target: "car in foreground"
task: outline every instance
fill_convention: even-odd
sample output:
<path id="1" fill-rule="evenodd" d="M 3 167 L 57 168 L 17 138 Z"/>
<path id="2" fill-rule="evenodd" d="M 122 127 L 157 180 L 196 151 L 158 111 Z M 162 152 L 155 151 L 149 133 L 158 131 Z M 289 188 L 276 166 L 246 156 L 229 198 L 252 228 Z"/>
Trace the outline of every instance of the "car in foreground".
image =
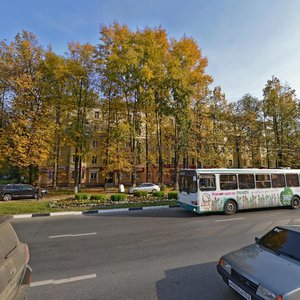
<path id="1" fill-rule="evenodd" d="M 20 300 L 26 299 L 29 291 L 32 271 L 28 264 L 29 260 L 29 250 L 28 245 L 20 242 L 15 231 L 7 218 L 0 217 L 0 299 L 9 300 Z"/>
<path id="2" fill-rule="evenodd" d="M 300 226 L 285 226 L 275 227 L 261 238 L 257 238 L 255 243 L 225 255 L 221 257 L 217 266 L 218 273 L 222 276 L 224 281 L 228 285 L 245 299 L 249 300 L 253 299 L 282 300 L 300 300 Z"/>
<path id="3" fill-rule="evenodd" d="M 142 183 L 141 185 L 137 187 L 133 187 L 129 188 L 129 193 L 133 193 L 137 191 L 141 191 L 150 192 L 148 193 L 152 192 L 156 192 L 160 191 L 160 187 L 159 186 L 152 183 Z"/>
<path id="4" fill-rule="evenodd" d="M 5 201 L 9 201 L 15 199 L 37 199 L 39 191 L 38 188 L 28 184 L 8 184 L 0 186 L 0 199 Z M 40 198 L 47 194 L 47 190 L 45 189 L 40 189 Z"/>

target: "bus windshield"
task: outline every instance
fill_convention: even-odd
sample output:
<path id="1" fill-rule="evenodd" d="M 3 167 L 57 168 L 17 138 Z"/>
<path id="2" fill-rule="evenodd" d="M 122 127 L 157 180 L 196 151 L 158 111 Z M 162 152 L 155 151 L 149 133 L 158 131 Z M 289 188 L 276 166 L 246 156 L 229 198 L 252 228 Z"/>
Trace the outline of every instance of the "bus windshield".
<path id="1" fill-rule="evenodd" d="M 180 172 L 179 181 L 179 188 L 180 192 L 184 191 L 188 193 L 196 193 L 197 191 L 197 179 L 196 172 Z"/>

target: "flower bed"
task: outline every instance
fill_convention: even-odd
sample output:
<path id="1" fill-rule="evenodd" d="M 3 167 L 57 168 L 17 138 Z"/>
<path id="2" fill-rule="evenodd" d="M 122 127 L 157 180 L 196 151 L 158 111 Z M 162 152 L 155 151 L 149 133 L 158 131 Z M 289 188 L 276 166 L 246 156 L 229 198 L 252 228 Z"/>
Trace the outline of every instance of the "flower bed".
<path id="1" fill-rule="evenodd" d="M 162 195 L 156 197 L 151 195 L 139 197 L 126 195 L 127 194 L 115 194 L 110 196 L 100 197 L 102 199 L 94 199 L 98 197 L 86 197 L 85 195 L 83 200 L 82 197 L 72 198 L 50 201 L 50 208 L 69 208 L 73 207 L 92 208 L 107 208 L 112 207 L 117 205 L 118 206 L 126 204 L 126 205 L 135 204 L 141 204 L 141 206 L 144 204 L 149 204 L 153 203 L 157 204 L 162 203 L 162 205 L 165 203 L 174 202 L 174 199 L 168 199 L 168 195 L 160 196 Z"/>

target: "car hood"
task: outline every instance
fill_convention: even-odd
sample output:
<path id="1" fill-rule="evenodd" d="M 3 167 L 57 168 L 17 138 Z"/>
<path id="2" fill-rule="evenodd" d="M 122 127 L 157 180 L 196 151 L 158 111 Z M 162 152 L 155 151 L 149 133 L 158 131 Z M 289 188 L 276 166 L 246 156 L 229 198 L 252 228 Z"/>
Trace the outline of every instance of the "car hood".
<path id="1" fill-rule="evenodd" d="M 262 247 L 256 244 L 252 244 L 234 252 L 225 255 L 224 258 L 226 260 L 231 264 L 232 268 L 250 280 L 257 284 L 262 284 L 262 286 L 278 294 L 282 294 L 289 291 L 300 289 L 300 263 L 290 259 L 282 255 L 278 255 L 270 251 L 266 250 Z"/>

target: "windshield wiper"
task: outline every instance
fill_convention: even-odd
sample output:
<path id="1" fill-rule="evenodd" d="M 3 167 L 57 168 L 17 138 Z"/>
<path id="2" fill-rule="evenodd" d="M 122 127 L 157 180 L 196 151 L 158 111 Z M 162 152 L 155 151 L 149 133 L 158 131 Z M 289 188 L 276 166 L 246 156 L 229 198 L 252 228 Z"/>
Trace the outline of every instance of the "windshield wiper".
<path id="1" fill-rule="evenodd" d="M 16 246 L 5 255 L 5 259 L 7 259 L 12 252 L 18 247 Z"/>

